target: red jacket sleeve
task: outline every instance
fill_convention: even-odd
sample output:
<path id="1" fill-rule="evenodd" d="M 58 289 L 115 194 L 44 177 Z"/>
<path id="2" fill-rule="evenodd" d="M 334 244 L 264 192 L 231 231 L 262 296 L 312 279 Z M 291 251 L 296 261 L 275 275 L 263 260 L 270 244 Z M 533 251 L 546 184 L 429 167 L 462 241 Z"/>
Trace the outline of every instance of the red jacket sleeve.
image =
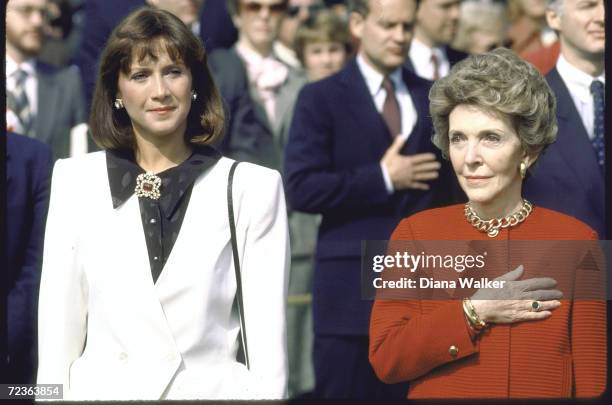
<path id="1" fill-rule="evenodd" d="M 385 383 L 394 383 L 414 379 L 427 373 L 438 366 L 466 357 L 478 352 L 478 340 L 473 340 L 464 315 L 461 301 L 407 300 L 387 300 L 377 299 L 374 304 L 370 322 L 370 330 L 369 359 L 378 378 Z M 394 240 L 413 240 L 409 220 L 404 220 L 398 226 L 390 239 Z M 456 353 L 451 349 L 452 345 L 457 349 Z"/>

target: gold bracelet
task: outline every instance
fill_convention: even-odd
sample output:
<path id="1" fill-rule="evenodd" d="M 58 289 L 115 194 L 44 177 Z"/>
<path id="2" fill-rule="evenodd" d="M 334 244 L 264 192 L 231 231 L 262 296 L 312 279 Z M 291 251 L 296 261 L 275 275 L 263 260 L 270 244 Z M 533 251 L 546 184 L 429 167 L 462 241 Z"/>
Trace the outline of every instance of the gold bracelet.
<path id="1" fill-rule="evenodd" d="M 468 323 L 471 329 L 477 332 L 481 331 L 483 327 L 480 323 L 479 320 L 474 317 L 473 313 L 470 312 L 468 308 L 464 306 L 464 312 L 468 321 Z"/>
<path id="2" fill-rule="evenodd" d="M 464 302 L 465 302 L 471 315 L 470 319 L 473 319 L 473 324 L 475 325 L 475 329 L 478 330 L 485 328 L 488 326 L 486 322 L 480 319 L 480 318 L 476 312 L 474 307 L 470 299 L 466 298 Z"/>
<path id="3" fill-rule="evenodd" d="M 476 312 L 474 307 L 470 299 L 466 297 L 463 300 L 463 308 L 466 315 L 471 325 L 474 329 L 478 331 L 482 329 L 487 327 L 487 323 L 480 318 Z"/>

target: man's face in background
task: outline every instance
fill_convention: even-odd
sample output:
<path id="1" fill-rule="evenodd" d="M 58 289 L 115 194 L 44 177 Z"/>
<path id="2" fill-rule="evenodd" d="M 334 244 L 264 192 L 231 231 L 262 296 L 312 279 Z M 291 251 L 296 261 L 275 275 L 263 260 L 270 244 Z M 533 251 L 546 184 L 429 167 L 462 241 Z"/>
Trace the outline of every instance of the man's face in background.
<path id="1" fill-rule="evenodd" d="M 417 38 L 429 46 L 440 46 L 449 44 L 454 38 L 457 33 L 460 15 L 460 8 L 462 0 L 422 0 L 417 11 L 417 23 L 415 29 L 415 33 Z"/>
<path id="2" fill-rule="evenodd" d="M 49 18 L 47 0 L 11 0 L 7 2 L 6 15 L 6 43 L 7 51 L 12 57 L 23 58 L 35 57 L 40 51 L 44 43 L 44 30 Z"/>

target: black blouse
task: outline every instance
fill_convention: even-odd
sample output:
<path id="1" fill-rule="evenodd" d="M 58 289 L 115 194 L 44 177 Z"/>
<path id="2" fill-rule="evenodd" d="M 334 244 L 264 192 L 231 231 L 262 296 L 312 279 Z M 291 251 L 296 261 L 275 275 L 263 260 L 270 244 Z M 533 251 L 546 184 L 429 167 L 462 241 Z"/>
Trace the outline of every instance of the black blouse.
<path id="1" fill-rule="evenodd" d="M 160 197 L 156 200 L 146 197 L 138 197 L 142 222 L 149 258 L 153 281 L 156 282 L 168 258 L 179 233 L 189 202 L 194 182 L 198 176 L 217 162 L 221 156 L 219 152 L 209 146 L 195 146 L 192 155 L 178 166 L 166 170 L 156 174 L 161 178 Z M 133 151 L 113 151 L 107 150 L 106 155 L 107 169 L 113 205 L 115 209 L 129 199 L 135 191 L 137 176 L 146 172 L 135 163 Z"/>

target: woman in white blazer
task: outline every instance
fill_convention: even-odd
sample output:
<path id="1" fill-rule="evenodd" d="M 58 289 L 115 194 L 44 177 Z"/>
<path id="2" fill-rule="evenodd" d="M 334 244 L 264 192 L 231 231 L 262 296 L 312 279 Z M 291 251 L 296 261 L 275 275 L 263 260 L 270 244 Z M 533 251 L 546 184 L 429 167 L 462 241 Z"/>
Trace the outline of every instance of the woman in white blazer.
<path id="1" fill-rule="evenodd" d="M 235 171 L 232 190 L 238 256 L 241 274 L 244 329 L 237 313 L 237 283 L 230 235 L 227 190 L 231 161 L 209 146 L 221 137 L 223 122 L 222 104 L 207 67 L 205 51 L 190 30 L 171 13 L 144 7 L 130 14 L 113 32 L 102 55 L 90 120 L 93 138 L 104 151 L 57 161 L 53 174 L 50 206 L 46 230 L 39 304 L 39 358 L 38 383 L 62 383 L 65 399 L 87 400 L 186 399 L 252 399 L 285 397 L 287 381 L 285 317 L 289 244 L 284 193 L 278 172 L 247 163 L 240 164 Z M 243 349 L 242 330 L 249 350 Z"/>

